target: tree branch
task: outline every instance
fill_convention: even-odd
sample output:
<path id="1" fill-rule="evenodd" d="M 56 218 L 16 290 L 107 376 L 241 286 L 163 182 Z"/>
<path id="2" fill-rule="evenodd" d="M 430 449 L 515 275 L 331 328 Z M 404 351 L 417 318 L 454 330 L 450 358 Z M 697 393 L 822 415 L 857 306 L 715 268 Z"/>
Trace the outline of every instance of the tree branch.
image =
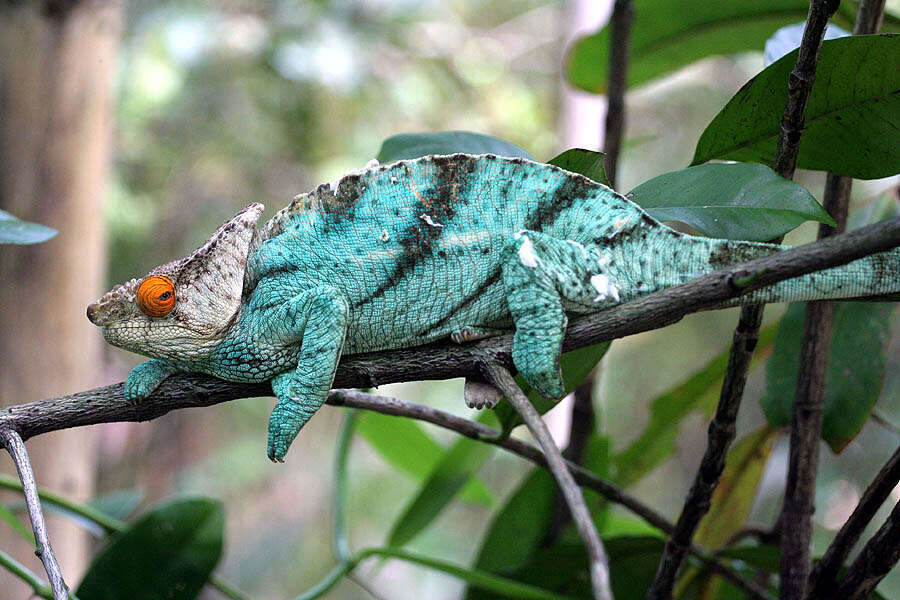
<path id="1" fill-rule="evenodd" d="M 605 153 L 605 169 L 611 187 L 615 188 L 618 162 L 625 124 L 625 97 L 631 26 L 633 18 L 633 8 L 631 0 L 615 0 L 609 25 L 610 29 L 610 56 L 608 68 L 607 97 L 607 109 L 604 130 L 603 149 Z"/>
<path id="2" fill-rule="evenodd" d="M 675 581 L 699 523 L 710 509 L 712 496 L 725 465 L 727 450 L 735 436 L 737 415 L 753 352 L 758 341 L 762 310 L 742 311 L 734 337 L 719 402 L 715 415 L 708 428 L 708 444 L 692 486 L 686 498 L 677 523 L 665 546 L 654 581 L 647 595 L 648 600 L 660 600 L 671 598 Z M 746 318 L 754 319 L 748 322 Z"/>
<path id="3" fill-rule="evenodd" d="M 544 421 L 506 369 L 485 362 L 484 368 L 491 382 L 506 398 L 520 415 L 542 449 L 549 468 L 563 494 L 577 529 L 586 547 L 590 562 L 591 581 L 594 600 L 612 600 L 609 560 L 587 507 L 580 487 L 576 484 L 563 459 Z"/>
<path id="4" fill-rule="evenodd" d="M 797 276 L 841 265 L 873 253 L 885 251 L 900 245 L 900 216 L 837 236 L 732 266 L 618 306 L 573 320 L 568 328 L 562 349 L 566 351 L 657 328 L 676 322 L 686 314 L 721 307 L 727 302 L 752 291 Z M 174 409 L 207 406 L 239 398 L 271 395 L 268 382 L 252 384 L 224 382 L 208 376 L 180 375 L 170 377 L 147 402 L 130 406 L 122 397 L 120 384 L 60 397 L 7 407 L 0 411 L 0 429 L 14 429 L 24 440 L 51 431 L 106 422 L 143 421 L 159 417 Z M 471 344 L 457 345 L 449 342 L 343 357 L 335 378 L 335 387 L 368 387 L 401 381 L 430 380 L 479 375 L 482 362 L 486 360 L 508 368 L 512 366 L 511 353 L 512 332 Z"/>
<path id="5" fill-rule="evenodd" d="M 805 597 L 811 569 L 810 542 L 812 534 L 812 518 L 819 453 L 819 443 L 824 415 L 824 402 L 826 371 L 832 333 L 835 303 L 826 301 L 807 303 L 796 393 L 792 416 L 788 473 L 780 522 L 791 524 L 790 533 L 781 538 L 781 595 L 787 600 Z M 798 102 L 804 105 L 797 108 L 800 120 L 795 134 L 785 131 L 784 140 L 794 135 L 798 144 L 806 102 L 814 80 L 817 57 L 828 21 L 838 7 L 838 1 L 812 2 L 795 70 L 791 77 L 790 107 L 795 83 L 794 74 L 798 74 L 797 89 Z M 828 173 L 825 186 L 824 207 L 836 221 L 836 228 L 820 225 L 818 235 L 819 240 L 841 233 L 846 227 L 852 179 Z M 860 5 L 854 29 L 854 33 L 870 33 L 864 29 L 876 25 L 880 19 L 869 19 L 870 11 L 882 12 L 883 7 L 864 0 Z M 793 172 L 797 152 L 793 151 L 791 161 L 784 166 Z"/>
<path id="6" fill-rule="evenodd" d="M 869 597 L 870 593 L 895 565 L 900 557 L 900 503 L 897 503 L 887 520 L 869 542 L 864 546 L 859 555 L 849 568 L 838 586 L 829 597 L 834 600 L 861 600 Z"/>
<path id="7" fill-rule="evenodd" d="M 59 566 L 53 553 L 46 527 L 34 477 L 27 451 L 22 439 L 17 432 L 9 429 L 0 428 L 0 441 L 9 453 L 15 465 L 19 478 L 22 483 L 23 489 L 36 543 L 35 553 L 42 561 L 48 576 L 54 600 L 68 600 L 68 589 L 65 583 Z"/>
<path id="8" fill-rule="evenodd" d="M 839 571 L 847 557 L 866 527 L 874 517 L 877 511 L 900 481 L 900 446 L 890 458 L 867 488 L 854 511 L 841 528 L 825 553 L 810 574 L 809 589 L 807 600 L 826 597 L 834 588 Z"/>

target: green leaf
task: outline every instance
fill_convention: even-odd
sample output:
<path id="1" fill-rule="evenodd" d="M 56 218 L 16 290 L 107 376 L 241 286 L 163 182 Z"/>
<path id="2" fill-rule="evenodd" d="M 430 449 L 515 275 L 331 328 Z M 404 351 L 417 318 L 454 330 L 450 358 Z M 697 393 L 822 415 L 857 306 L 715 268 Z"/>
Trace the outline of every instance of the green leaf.
<path id="1" fill-rule="evenodd" d="M 43 225 L 23 221 L 15 217 L 6 211 L 0 210 L 0 244 L 34 244 L 43 242 L 48 240 L 55 236 L 58 232 L 54 229 Z"/>
<path id="2" fill-rule="evenodd" d="M 781 236 L 809 219 L 835 226 L 833 219 L 803 186 L 783 178 L 764 165 L 744 163 L 719 163 L 696 166 L 660 175 L 636 187 L 628 196 L 655 218 L 662 221 L 679 221 L 710 237 L 758 241 L 766 241 Z"/>
<path id="3" fill-rule="evenodd" d="M 885 34 L 846 37 L 823 42 L 815 80 L 806 112 L 805 126 L 797 160 L 798 168 L 830 171 L 839 175 L 863 179 L 881 178 L 900 172 L 900 145 L 896 141 L 900 120 L 900 37 Z M 768 67 L 749 82 L 730 100 L 704 131 L 697 145 L 692 164 L 699 164 L 715 158 L 772 164 L 787 96 L 787 81 L 797 59 L 795 50 Z"/>
<path id="4" fill-rule="evenodd" d="M 531 562 L 507 576 L 523 583 L 539 586 L 552 591 L 580 598 L 592 598 L 587 556 L 583 544 L 562 542 L 547 548 L 541 548 L 535 553 Z M 604 538 L 603 542 L 609 559 L 612 589 L 614 597 L 623 599 L 644 598 L 656 572 L 659 559 L 665 542 L 657 536 Z M 471 591 L 465 600 L 488 600 L 491 596 Z"/>
<path id="5" fill-rule="evenodd" d="M 840 452 L 857 434 L 868 417 L 878 398 L 883 384 L 886 359 L 885 355 L 895 304 L 885 302 L 842 302 L 835 306 L 834 322 L 826 373 L 824 418 L 822 436 L 834 452 Z M 794 402 L 805 311 L 805 303 L 793 303 L 779 323 L 774 352 L 767 364 L 766 373 L 766 392 L 761 402 L 767 420 L 774 428 L 790 425 Z"/>
<path id="6" fill-rule="evenodd" d="M 683 0 L 679 2 L 664 0 L 635 0 L 627 80 L 628 88 L 671 72 L 710 55 L 734 53 L 761 49 L 766 39 L 781 26 L 807 18 L 808 2 L 801 0 L 757 0 L 750 2 L 731 0 L 711 2 L 704 0 Z M 605 26 L 600 32 L 578 39 L 570 51 L 567 61 L 566 74 L 570 84 L 589 92 L 604 93 L 608 76 L 610 39 L 609 27 Z"/>
<path id="7" fill-rule="evenodd" d="M 432 474 L 425 482 L 417 494 L 394 524 L 390 533 L 388 545 L 392 547 L 402 547 L 432 522 L 453 499 L 464 485 L 480 468 L 493 451 L 492 446 L 466 438 L 460 438 L 444 456 Z"/>
<path id="8" fill-rule="evenodd" d="M 756 431 L 745 436 L 736 442 L 727 454 L 726 465 L 713 494 L 710 510 L 700 523 L 694 538 L 695 542 L 706 549 L 713 551 L 723 548 L 736 532 L 743 527 L 756 495 L 759 484 L 778 432 L 768 426 L 763 426 Z"/>
<path id="9" fill-rule="evenodd" d="M 111 543 L 96 555 L 76 594 L 83 600 L 117 600 L 123 598 L 134 600 L 189 600 L 195 598 L 209 577 L 222 555 L 224 516 L 220 503 L 209 499 L 198 498 L 172 501 L 146 514 L 125 531 L 112 537 Z"/>
<path id="10" fill-rule="evenodd" d="M 574 148 L 565 151 L 547 163 L 572 172 L 580 174 L 594 181 L 605 185 L 611 187 L 604 165 L 605 153 L 578 148 Z"/>
<path id="11" fill-rule="evenodd" d="M 30 543 L 32 547 L 36 546 L 33 534 L 15 515 L 5 504 L 0 503 L 0 519 L 8 524 L 13 530 Z"/>
<path id="12" fill-rule="evenodd" d="M 684 419 L 696 410 L 714 406 L 718 398 L 719 387 L 727 366 L 729 350 L 725 350 L 684 381 L 651 401 L 651 413 L 650 420 L 641 435 L 624 449 L 613 457 L 614 480 L 621 486 L 627 488 L 669 458 L 674 451 L 679 425 Z M 761 330 L 756 352 L 751 365 L 751 370 L 758 364 L 766 349 L 772 345 L 776 328 L 771 326 Z"/>
<path id="13" fill-rule="evenodd" d="M 553 517 L 556 503 L 560 501 L 557 485 L 547 469 L 535 468 L 511 496 L 504 507 L 496 513 L 484 538 L 474 566 L 480 570 L 501 574 L 516 572 L 532 562 L 535 554 L 546 540 Z M 585 466 L 602 477 L 606 477 L 609 442 L 605 436 L 594 434 L 588 440 L 585 455 Z M 586 500 L 590 511 L 596 521 L 605 519 L 608 504 L 597 494 L 588 494 Z M 467 600 L 482 597 L 481 593 L 471 589 L 467 593 Z"/>
<path id="14" fill-rule="evenodd" d="M 359 415 L 356 430 L 388 464 L 406 473 L 417 480 L 423 480 L 434 472 L 445 454 L 445 449 L 428 435 L 418 423 L 410 419 L 399 419 L 395 417 L 372 412 L 364 412 Z M 468 502 L 489 506 L 493 500 L 493 495 L 480 477 L 473 477 L 465 485 L 460 494 L 461 499 Z"/>
<path id="15" fill-rule="evenodd" d="M 409 134 L 401 134 L 390 137 L 383 142 L 376 158 L 384 164 L 406 159 L 413 159 L 429 155 L 443 155 L 461 152 L 471 154 L 493 154 L 506 157 L 521 157 L 534 160 L 528 152 L 513 144 L 487 135 L 465 131 L 446 131 L 444 132 Z"/>
<path id="16" fill-rule="evenodd" d="M 479 554 L 474 566 L 478 569 L 496 573 L 515 572 L 528 564 L 546 536 L 552 519 L 553 506 L 557 492 L 556 484 L 548 470 L 541 468 L 535 468 L 508 500 L 505 506 L 497 513 L 484 537 Z"/>

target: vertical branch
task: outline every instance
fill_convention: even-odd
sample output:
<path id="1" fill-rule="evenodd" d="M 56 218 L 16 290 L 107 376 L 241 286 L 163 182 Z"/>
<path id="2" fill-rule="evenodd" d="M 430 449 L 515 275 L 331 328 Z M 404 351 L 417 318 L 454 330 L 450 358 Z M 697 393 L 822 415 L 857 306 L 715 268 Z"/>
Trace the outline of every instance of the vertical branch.
<path id="1" fill-rule="evenodd" d="M 707 449 L 675 530 L 666 545 L 656 576 L 647 598 L 669 599 L 685 553 L 685 544 L 689 544 L 701 518 L 708 510 L 711 496 L 722 470 L 727 451 L 734 437 L 734 420 L 738 411 L 749 369 L 751 353 L 755 347 L 763 312 L 762 304 L 742 307 L 731 350 L 716 416 L 710 426 Z M 782 119 L 773 169 L 787 179 L 793 178 L 805 117 L 805 111 L 814 80 L 818 56 L 828 20 L 840 4 L 838 0 L 812 0 L 797 60 L 788 82 L 788 97 Z M 792 531 L 791 538 L 802 537 L 808 545 L 809 537 L 806 533 L 796 537 Z M 782 565 L 787 564 L 782 553 Z M 808 565 L 804 572 L 804 581 L 808 569 Z"/>
<path id="2" fill-rule="evenodd" d="M 616 0 L 610 20 L 610 45 L 609 78 L 607 84 L 607 110 L 605 122 L 603 150 L 606 154 L 606 172 L 613 189 L 616 184 L 617 166 L 623 136 L 625 121 L 625 96 L 631 25 L 633 17 L 633 9 L 631 0 Z"/>
<path id="3" fill-rule="evenodd" d="M 612 600 L 608 558 L 586 505 L 580 488 L 575 481 L 541 417 L 521 391 L 508 371 L 502 367 L 486 363 L 484 369 L 491 382 L 509 401 L 521 416 L 543 451 L 548 465 L 563 494 L 577 528 L 586 546 L 590 560 L 590 570 L 594 600 Z"/>
<path id="4" fill-rule="evenodd" d="M 11 456 L 22 484 L 27 506 L 37 545 L 35 553 L 42 561 L 49 578 L 54 600 L 66 600 L 68 596 L 67 587 L 63 579 L 61 571 L 51 547 L 33 473 L 28 455 L 24 444 L 18 433 L 9 429 L 1 429 L 0 434 L 0 440 Z"/>
<path id="5" fill-rule="evenodd" d="M 762 315 L 761 307 L 751 307 L 759 310 L 742 311 L 738 325 L 734 333 L 733 341 L 720 398 L 715 415 L 709 426 L 707 447 L 694 481 L 685 501 L 681 514 L 665 546 L 656 575 L 647 595 L 648 600 L 659 600 L 671 598 L 675 581 L 700 521 L 710 508 L 712 495 L 724 468 L 728 449 L 735 436 L 735 424 L 754 349 L 757 344 Z"/>
<path id="6" fill-rule="evenodd" d="M 793 409 L 788 474 L 780 522 L 792 524 L 788 534 L 783 536 L 781 544 L 781 598 L 792 599 L 804 598 L 810 580 L 811 559 L 810 552 L 816 476 L 819 459 L 819 442 L 824 414 L 824 398 L 827 362 L 832 334 L 835 302 L 808 302 L 806 309 L 795 400 Z M 828 173 L 824 193 L 824 207 L 836 221 L 837 227 L 819 225 L 818 240 L 843 232 L 846 226 L 852 179 Z M 876 33 L 882 18 L 884 0 L 863 0 L 859 6 L 853 33 Z M 816 2 L 811 4 L 809 21 L 804 34 L 804 43 L 821 45 L 821 37 L 812 31 L 816 12 L 815 25 L 824 29 L 837 4 L 816 10 Z M 800 67 L 800 60 L 804 53 L 802 46 L 795 73 L 802 73 L 811 89 L 815 72 L 815 56 L 809 57 L 812 66 Z"/>

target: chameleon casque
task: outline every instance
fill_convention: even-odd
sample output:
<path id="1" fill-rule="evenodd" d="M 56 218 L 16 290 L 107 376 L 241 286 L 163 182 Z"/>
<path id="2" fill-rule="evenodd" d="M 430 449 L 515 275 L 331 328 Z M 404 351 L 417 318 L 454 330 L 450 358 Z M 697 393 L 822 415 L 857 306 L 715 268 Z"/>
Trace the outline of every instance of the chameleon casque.
<path id="1" fill-rule="evenodd" d="M 141 402 L 170 374 L 194 370 L 236 382 L 269 381 L 278 400 L 268 423 L 268 457 L 281 462 L 297 433 L 325 401 L 341 355 L 418 345 L 449 336 L 461 343 L 515 327 L 513 361 L 526 380 L 545 396 L 555 398 L 564 394 L 558 359 L 568 316 L 602 310 L 723 267 L 778 251 L 781 246 L 689 236 L 660 224 L 639 207 L 607 187 L 551 165 L 491 155 L 453 154 L 372 166 L 301 195 L 257 230 L 262 204 L 251 204 L 222 226 L 197 251 L 114 288 L 86 309 L 89 320 L 101 327 L 108 343 L 154 358 L 133 368 L 124 387 L 126 400 Z M 851 297 L 900 292 L 900 250 L 862 258 L 845 266 L 800 277 L 736 298 L 733 304 Z"/>

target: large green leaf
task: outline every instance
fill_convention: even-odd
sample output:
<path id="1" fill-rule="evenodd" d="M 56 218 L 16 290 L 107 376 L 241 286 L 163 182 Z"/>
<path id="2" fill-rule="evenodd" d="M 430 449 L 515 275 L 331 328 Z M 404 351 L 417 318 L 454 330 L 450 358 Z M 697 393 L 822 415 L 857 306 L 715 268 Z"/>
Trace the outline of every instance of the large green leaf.
<path id="1" fill-rule="evenodd" d="M 557 486 L 548 470 L 536 467 L 520 485 L 501 510 L 497 512 L 484 538 L 474 568 L 481 570 L 501 574 L 518 572 L 531 563 L 546 541 L 557 503 L 561 501 Z M 584 466 L 603 478 L 607 474 L 609 439 L 594 433 L 587 441 Z M 607 503 L 597 494 L 586 494 L 587 505 L 595 521 L 606 521 Z M 466 600 L 473 600 L 485 597 L 482 593 L 470 587 L 466 596 Z"/>
<path id="2" fill-rule="evenodd" d="M 56 230 L 46 226 L 34 223 L 23 221 L 15 217 L 6 211 L 0 210 L 0 244 L 34 244 L 46 241 L 58 234 Z"/>
<path id="3" fill-rule="evenodd" d="M 661 175 L 639 185 L 627 196 L 660 221 L 679 221 L 710 237 L 745 240 L 766 241 L 781 236 L 807 220 L 814 220 L 834 225 L 833 219 L 803 186 L 783 178 L 764 165 L 744 163 L 720 163 L 695 166 Z"/>
<path id="4" fill-rule="evenodd" d="M 596 366 L 608 350 L 611 342 L 604 342 L 595 345 L 570 351 L 562 354 L 560 362 L 566 393 L 572 392 Z M 556 402 L 543 397 L 538 392 L 525 382 L 521 375 L 515 377 L 517 383 L 540 414 L 544 413 L 556 406 Z M 504 432 L 508 432 L 518 425 L 522 423 L 521 418 L 508 402 L 501 402 L 495 410 Z"/>
<path id="5" fill-rule="evenodd" d="M 451 154 L 460 152 L 471 154 L 494 154 L 500 156 L 534 159 L 528 152 L 513 144 L 487 135 L 465 131 L 446 131 L 444 132 L 409 134 L 398 134 L 387 139 L 383 142 L 376 158 L 381 163 L 389 163 L 406 159 L 413 159 L 429 155 Z"/>
<path id="6" fill-rule="evenodd" d="M 752 2 L 736 0 L 683 0 L 677 3 L 666 0 L 635 0 L 627 80 L 628 87 L 632 87 L 673 71 L 707 56 L 762 49 L 767 38 L 781 26 L 806 18 L 809 3 L 803 0 L 756 0 Z M 609 27 L 605 26 L 600 32 L 578 39 L 568 55 L 566 76 L 572 85 L 590 92 L 603 93 L 607 83 L 610 45 Z"/>
<path id="7" fill-rule="evenodd" d="M 209 577 L 221 556 L 223 544 L 224 515 L 220 503 L 209 499 L 198 498 L 172 501 L 146 514 L 126 530 L 114 536 L 109 545 L 96 555 L 76 594 L 82 600 L 118 600 L 122 598 L 133 600 L 189 600 L 195 598 Z"/>
<path id="8" fill-rule="evenodd" d="M 868 417 L 880 394 L 885 374 L 885 348 L 888 341 L 895 304 L 885 302 L 843 302 L 836 305 L 826 375 L 822 437 L 835 452 L 840 452 L 857 434 Z M 761 402 L 769 424 L 775 427 L 790 425 L 795 394 L 805 311 L 805 303 L 793 303 L 780 321 L 773 354 L 766 366 L 766 392 Z"/>
<path id="9" fill-rule="evenodd" d="M 729 353 L 727 349 L 682 382 L 652 401 L 650 420 L 641 435 L 624 449 L 613 457 L 614 480 L 620 485 L 627 488 L 670 457 L 674 451 L 680 423 L 695 410 L 713 407 L 718 398 L 718 390 L 726 369 Z M 751 369 L 755 367 L 767 348 L 773 344 L 775 327 L 768 327 L 761 330 Z"/>
<path id="10" fill-rule="evenodd" d="M 372 412 L 363 412 L 358 416 L 356 430 L 388 464 L 406 473 L 417 480 L 423 480 L 433 473 L 445 455 L 445 449 L 430 437 L 416 421 L 409 419 L 404 419 Z M 464 486 L 460 493 L 460 498 L 465 501 L 484 505 L 489 505 L 493 500 L 493 495 L 479 477 L 473 476 Z"/>
<path id="11" fill-rule="evenodd" d="M 611 184 L 606 173 L 604 165 L 605 153 L 578 148 L 567 150 L 550 160 L 548 163 L 569 171 L 580 174 L 594 181 L 605 185 L 611 188 Z"/>
<path id="12" fill-rule="evenodd" d="M 884 34 L 846 37 L 823 42 L 815 80 L 806 112 L 805 125 L 797 162 L 799 168 L 830 171 L 840 175 L 864 179 L 881 178 L 900 172 L 900 146 L 897 142 L 897 131 L 900 127 L 900 37 Z M 704 131 L 697 145 L 692 164 L 699 164 L 715 158 L 772 164 L 787 96 L 787 82 L 796 60 L 796 50 L 775 62 L 746 84 L 726 105 Z"/>
<path id="13" fill-rule="evenodd" d="M 390 533 L 388 545 L 394 547 L 402 547 L 432 522 L 457 494 L 466 482 L 477 472 L 493 451 L 492 446 L 466 438 L 460 438 L 443 457 L 432 474 L 424 483 L 417 494 L 394 524 Z"/>
<path id="14" fill-rule="evenodd" d="M 529 563 L 507 576 L 523 583 L 539 586 L 548 590 L 579 598 L 592 598 L 587 556 L 582 543 L 561 542 L 549 547 L 540 548 Z M 665 542 L 657 536 L 604 538 L 603 542 L 608 556 L 613 596 L 621 599 L 644 598 L 656 572 L 659 559 Z M 491 596 L 471 591 L 466 600 L 488 600 Z"/>
<path id="15" fill-rule="evenodd" d="M 709 511 L 700 523 L 694 538 L 695 543 L 710 550 L 718 550 L 724 547 L 734 534 L 743 527 L 754 500 L 777 433 L 775 429 L 766 425 L 738 440 L 728 452 L 725 468 L 713 493 L 711 506 Z"/>

